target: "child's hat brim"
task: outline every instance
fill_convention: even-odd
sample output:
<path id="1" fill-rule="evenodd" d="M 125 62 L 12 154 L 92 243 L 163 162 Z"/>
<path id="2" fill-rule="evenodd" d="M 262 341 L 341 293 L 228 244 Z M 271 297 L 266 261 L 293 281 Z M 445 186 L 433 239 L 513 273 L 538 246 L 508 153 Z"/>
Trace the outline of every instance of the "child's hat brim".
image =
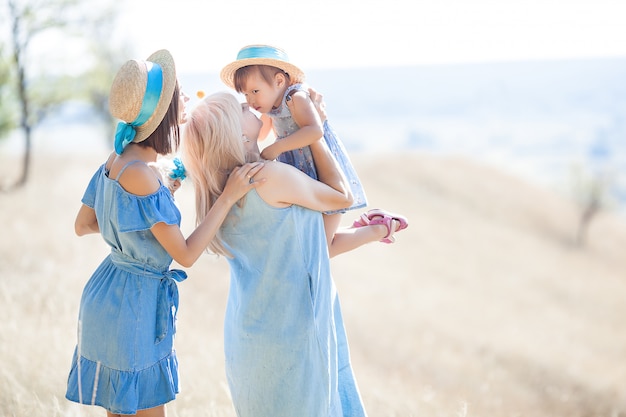
<path id="1" fill-rule="evenodd" d="M 234 76 L 236 71 L 243 67 L 251 65 L 267 65 L 279 68 L 288 74 L 293 79 L 303 81 L 305 77 L 304 72 L 296 66 L 290 63 L 287 54 L 279 48 L 268 45 L 249 45 L 240 50 L 235 61 L 227 65 L 221 70 L 220 75 L 222 82 L 231 88 L 235 89 L 234 82 Z"/>

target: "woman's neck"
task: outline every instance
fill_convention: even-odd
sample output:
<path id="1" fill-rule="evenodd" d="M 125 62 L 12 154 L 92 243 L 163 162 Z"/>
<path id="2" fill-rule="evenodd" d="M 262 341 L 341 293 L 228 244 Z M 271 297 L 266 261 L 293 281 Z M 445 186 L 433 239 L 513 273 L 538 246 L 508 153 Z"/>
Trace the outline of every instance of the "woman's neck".
<path id="1" fill-rule="evenodd" d="M 130 143 L 124 151 L 122 155 L 127 159 L 135 159 L 140 160 L 146 162 L 155 162 L 158 155 L 155 149 L 151 147 L 140 146 L 135 143 Z"/>
<path id="2" fill-rule="evenodd" d="M 257 141 L 251 141 L 251 142 L 247 144 L 246 149 L 246 158 L 245 158 L 247 163 L 252 162 L 256 162 L 261 160 L 260 152 Z"/>

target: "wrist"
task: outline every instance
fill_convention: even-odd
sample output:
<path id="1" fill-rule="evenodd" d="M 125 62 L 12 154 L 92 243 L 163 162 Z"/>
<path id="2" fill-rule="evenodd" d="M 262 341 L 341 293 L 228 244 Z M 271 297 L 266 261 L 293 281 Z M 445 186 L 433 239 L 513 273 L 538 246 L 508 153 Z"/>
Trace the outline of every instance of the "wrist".
<path id="1" fill-rule="evenodd" d="M 237 199 L 234 191 L 227 187 L 223 191 L 220 195 L 216 200 L 213 206 L 217 208 L 221 206 L 221 207 L 227 211 L 236 203 L 238 199 Z"/>
<path id="2" fill-rule="evenodd" d="M 280 141 L 275 141 L 273 144 L 268 147 L 270 155 L 274 158 L 271 159 L 275 159 L 279 154 L 280 156 L 281 150 Z"/>

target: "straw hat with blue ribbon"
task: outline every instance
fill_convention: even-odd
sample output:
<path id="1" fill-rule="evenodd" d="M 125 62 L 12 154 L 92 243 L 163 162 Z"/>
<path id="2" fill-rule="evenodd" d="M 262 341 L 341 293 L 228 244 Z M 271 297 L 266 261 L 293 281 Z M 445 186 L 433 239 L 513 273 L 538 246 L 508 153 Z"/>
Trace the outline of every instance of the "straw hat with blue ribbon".
<path id="1" fill-rule="evenodd" d="M 111 87 L 109 99 L 109 109 L 112 116 L 123 121 L 118 124 L 115 139 L 115 152 L 120 155 L 130 142 L 141 142 L 151 135 L 162 121 L 171 103 L 176 82 L 176 74 L 174 61 L 168 50 L 159 50 L 148 57 L 146 61 L 136 60 L 129 60 L 121 67 L 114 79 Z"/>
<path id="2" fill-rule="evenodd" d="M 251 65 L 267 65 L 279 68 L 290 75 L 292 80 L 299 82 L 303 82 L 305 78 L 304 72 L 296 66 L 290 63 L 288 56 L 284 50 L 270 45 L 249 45 L 240 50 L 235 61 L 225 66 L 221 71 L 220 76 L 222 81 L 229 87 L 234 89 L 234 74 L 240 68 Z"/>

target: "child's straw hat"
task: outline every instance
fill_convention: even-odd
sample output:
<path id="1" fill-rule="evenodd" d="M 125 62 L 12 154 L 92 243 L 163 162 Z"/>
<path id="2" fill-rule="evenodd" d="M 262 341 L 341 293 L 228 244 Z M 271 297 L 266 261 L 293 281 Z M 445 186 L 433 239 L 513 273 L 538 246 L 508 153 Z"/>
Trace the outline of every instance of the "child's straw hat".
<path id="1" fill-rule="evenodd" d="M 129 60 L 121 67 L 114 79 L 111 87 L 109 99 L 109 109 L 112 116 L 123 121 L 126 127 L 134 129 L 134 137 L 125 136 L 133 142 L 140 142 L 144 140 L 154 132 L 163 119 L 171 103 L 176 83 L 176 74 L 174 61 L 168 50 L 159 50 L 148 57 L 146 61 L 136 60 Z M 159 83 L 158 69 L 154 64 L 160 65 L 162 82 Z"/>
<path id="2" fill-rule="evenodd" d="M 252 45 L 244 47 L 240 50 L 235 61 L 225 66 L 221 71 L 220 76 L 222 81 L 228 86 L 234 89 L 234 74 L 240 68 L 251 65 L 267 65 L 279 68 L 288 74 L 294 79 L 303 81 L 305 77 L 304 72 L 296 66 L 290 63 L 286 52 L 279 48 L 268 45 Z"/>

